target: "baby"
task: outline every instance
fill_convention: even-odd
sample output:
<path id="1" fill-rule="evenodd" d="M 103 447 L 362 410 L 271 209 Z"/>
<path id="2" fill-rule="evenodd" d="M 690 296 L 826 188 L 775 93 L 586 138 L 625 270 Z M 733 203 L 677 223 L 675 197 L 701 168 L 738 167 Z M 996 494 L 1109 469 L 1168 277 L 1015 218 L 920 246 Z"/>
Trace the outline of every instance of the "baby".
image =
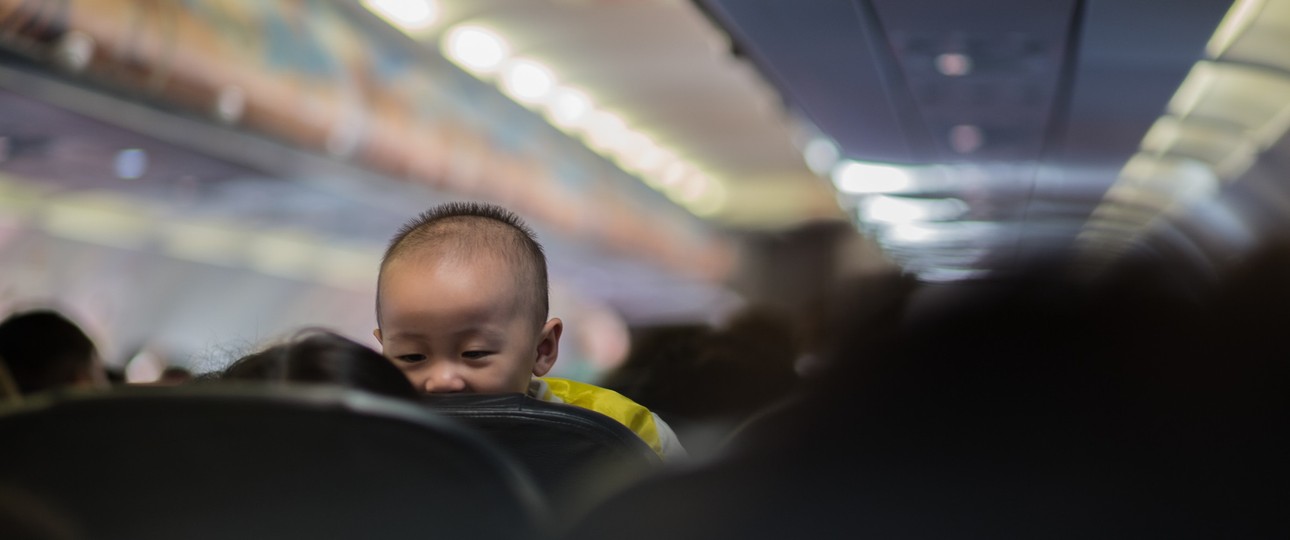
<path id="1" fill-rule="evenodd" d="M 634 431 L 665 460 L 686 455 L 672 430 L 654 413 L 614 391 L 575 381 L 545 377 L 557 360 L 563 324 L 559 318 L 548 319 L 548 281 L 545 255 L 532 230 L 514 214 L 498 206 L 475 203 L 449 203 L 429 210 L 403 226 L 392 240 L 383 258 L 378 279 L 376 336 L 384 352 L 421 392 L 525 393 L 540 400 L 568 403 L 608 415 Z"/>

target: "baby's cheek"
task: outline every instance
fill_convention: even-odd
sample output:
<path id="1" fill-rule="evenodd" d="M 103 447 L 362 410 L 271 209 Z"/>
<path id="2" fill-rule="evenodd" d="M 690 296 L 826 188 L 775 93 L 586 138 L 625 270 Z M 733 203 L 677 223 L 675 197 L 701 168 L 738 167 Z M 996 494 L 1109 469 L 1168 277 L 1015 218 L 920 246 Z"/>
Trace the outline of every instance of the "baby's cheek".
<path id="1" fill-rule="evenodd" d="M 500 373 L 491 366 L 488 368 L 478 368 L 471 370 L 466 379 L 466 383 L 472 392 L 483 393 L 499 393 L 507 391 L 507 386 L 504 374 Z"/>

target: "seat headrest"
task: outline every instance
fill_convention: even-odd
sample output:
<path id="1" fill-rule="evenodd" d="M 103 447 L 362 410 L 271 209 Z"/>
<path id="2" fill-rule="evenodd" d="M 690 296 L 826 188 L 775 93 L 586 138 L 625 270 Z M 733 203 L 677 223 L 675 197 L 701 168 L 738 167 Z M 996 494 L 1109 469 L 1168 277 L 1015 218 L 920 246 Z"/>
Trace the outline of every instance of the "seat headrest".
<path id="1" fill-rule="evenodd" d="M 50 504 L 93 538 L 422 538 L 431 537 L 522 538 L 535 536 L 546 508 L 541 496 L 523 469 L 476 432 L 414 403 L 330 387 L 294 387 L 224 384 L 173 388 L 134 388 L 102 393 L 39 397 L 0 414 L 0 485 L 12 486 Z"/>
<path id="2" fill-rule="evenodd" d="M 521 394 L 484 395 L 476 394 L 448 394 L 423 397 L 424 403 L 432 410 L 460 421 L 480 431 L 525 466 L 551 502 L 556 521 L 570 521 L 609 495 L 660 469 L 663 464 L 658 455 L 635 433 L 614 419 L 596 412 L 568 404 L 544 402 Z"/>
<path id="3" fill-rule="evenodd" d="M 572 405 L 542 401 L 523 394 L 444 394 L 423 396 L 422 401 L 436 412 L 463 422 L 483 431 L 504 443 L 505 448 L 513 450 L 546 447 L 582 448 L 584 452 L 610 454 L 652 465 L 661 464 L 661 459 L 641 438 L 621 423 L 600 413 Z M 543 436 L 533 438 L 521 437 L 516 433 L 530 430 Z"/>

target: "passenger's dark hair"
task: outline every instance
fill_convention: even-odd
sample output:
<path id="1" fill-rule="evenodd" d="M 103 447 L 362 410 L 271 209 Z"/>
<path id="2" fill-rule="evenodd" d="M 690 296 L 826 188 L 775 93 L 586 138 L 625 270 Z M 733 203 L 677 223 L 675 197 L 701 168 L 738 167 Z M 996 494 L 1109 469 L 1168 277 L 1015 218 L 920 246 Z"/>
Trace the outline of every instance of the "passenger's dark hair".
<path id="1" fill-rule="evenodd" d="M 73 384 L 81 380 L 88 379 L 90 370 L 95 369 L 94 359 L 97 354 L 95 345 L 79 326 L 57 311 L 46 309 L 38 309 L 13 314 L 0 323 L 0 361 L 4 362 L 21 393 L 26 394 Z"/>
<path id="2" fill-rule="evenodd" d="M 225 369 L 219 378 L 223 380 L 252 380 L 291 383 L 316 383 L 331 384 L 395 397 L 414 398 L 418 394 L 406 377 L 393 365 L 379 353 L 364 345 L 329 331 L 312 329 L 302 332 L 290 341 L 244 356 Z"/>
<path id="3" fill-rule="evenodd" d="M 534 231 L 516 214 L 500 206 L 475 202 L 453 202 L 440 205 L 422 213 L 402 226 L 389 243 L 380 266 L 382 276 L 389 263 L 407 252 L 429 246 L 447 245 L 443 252 L 461 256 L 487 249 L 497 250 L 520 270 L 516 275 L 519 285 L 532 291 L 534 295 L 531 299 L 539 324 L 545 322 L 549 309 L 549 290 L 546 257 Z M 377 311 L 378 325 L 380 314 L 380 278 L 378 277 Z"/>
<path id="4" fill-rule="evenodd" d="M 659 326 L 637 329 L 633 337 L 631 350 L 623 364 L 605 374 L 598 384 L 622 394 L 672 422 L 678 416 L 693 417 L 706 406 L 710 406 L 712 387 L 699 384 L 702 390 L 694 393 L 691 382 L 700 366 L 711 364 L 717 355 L 712 346 L 715 332 L 709 325 L 700 323 Z"/>
<path id="5" fill-rule="evenodd" d="M 603 377 L 601 385 L 616 391 L 640 403 L 671 422 L 675 418 L 680 423 L 695 421 L 731 420 L 737 421 L 786 396 L 797 382 L 793 367 L 798 351 L 790 321 L 780 313 L 767 306 L 755 305 L 738 312 L 720 329 L 704 324 L 673 325 L 639 329 L 634 337 L 632 350 L 623 364 Z"/>

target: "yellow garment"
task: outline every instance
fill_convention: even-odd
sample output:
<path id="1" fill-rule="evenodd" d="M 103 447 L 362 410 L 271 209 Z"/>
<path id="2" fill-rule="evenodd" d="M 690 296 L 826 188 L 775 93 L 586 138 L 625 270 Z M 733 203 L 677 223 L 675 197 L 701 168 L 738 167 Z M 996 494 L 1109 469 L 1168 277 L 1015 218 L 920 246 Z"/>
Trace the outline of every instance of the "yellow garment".
<path id="1" fill-rule="evenodd" d="M 559 378 L 543 377 L 550 395 L 535 396 L 546 401 L 557 401 L 588 409 L 609 416 L 632 430 L 660 456 L 664 456 L 663 445 L 652 413 L 646 408 L 614 391 L 585 383 Z"/>

